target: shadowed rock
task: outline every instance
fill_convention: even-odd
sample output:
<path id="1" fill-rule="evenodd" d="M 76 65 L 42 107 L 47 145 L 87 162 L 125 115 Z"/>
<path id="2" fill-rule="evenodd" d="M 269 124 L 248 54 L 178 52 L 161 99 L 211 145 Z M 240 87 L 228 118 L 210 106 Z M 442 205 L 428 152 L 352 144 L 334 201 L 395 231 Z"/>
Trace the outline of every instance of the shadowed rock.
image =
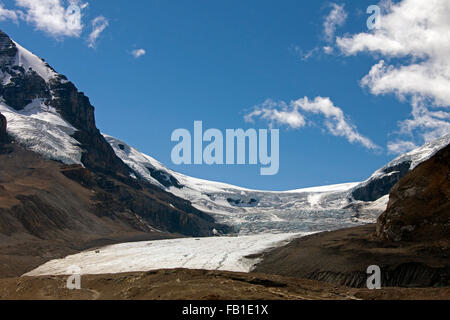
<path id="1" fill-rule="evenodd" d="M 377 234 L 380 238 L 393 241 L 418 241 L 435 239 L 440 240 L 444 238 L 450 239 L 450 145 L 437 153 L 432 159 L 423 163 L 403 178 L 392 190 L 390 194 L 390 200 L 386 212 L 381 215 L 377 224 Z"/>
<path id="2" fill-rule="evenodd" d="M 7 130 L 7 121 L 5 117 L 0 113 L 0 143 L 7 143 L 8 141 Z"/>

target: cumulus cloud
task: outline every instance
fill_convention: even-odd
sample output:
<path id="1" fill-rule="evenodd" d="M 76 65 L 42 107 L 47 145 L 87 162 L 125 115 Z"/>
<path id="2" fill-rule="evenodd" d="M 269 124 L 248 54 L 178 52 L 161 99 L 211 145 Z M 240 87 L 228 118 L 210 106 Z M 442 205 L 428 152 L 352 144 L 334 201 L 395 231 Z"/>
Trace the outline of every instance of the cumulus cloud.
<path id="1" fill-rule="evenodd" d="M 339 5 L 335 3 L 331 3 L 331 12 L 327 15 L 323 24 L 324 32 L 325 37 L 327 41 L 333 41 L 336 30 L 337 27 L 342 26 L 345 22 L 347 18 L 347 14 L 345 10 L 344 9 L 344 5 Z"/>
<path id="2" fill-rule="evenodd" d="M 0 21 L 11 20 L 17 23 L 21 20 L 23 20 L 30 24 L 35 26 L 37 30 L 42 31 L 56 38 L 61 38 L 68 37 L 79 38 L 82 34 L 84 29 L 83 18 L 83 10 L 88 7 L 88 3 L 81 0 L 15 0 L 16 7 L 22 9 L 6 9 L 0 2 Z M 101 34 L 110 23 L 104 16 L 99 16 L 91 21 L 92 30 L 88 36 L 88 43 L 89 47 L 95 47 L 96 42 Z"/>
<path id="3" fill-rule="evenodd" d="M 79 0 L 69 0 L 66 7 L 61 0 L 16 0 L 16 5 L 24 9 L 24 14 L 23 18 L 29 23 L 33 24 L 37 29 L 45 32 L 53 36 L 60 37 L 79 37 L 83 29 L 82 18 L 82 11 L 86 6 L 86 4 L 82 4 Z"/>
<path id="4" fill-rule="evenodd" d="M 369 73 L 361 80 L 361 85 L 368 88 L 373 95 L 394 94 L 401 100 L 410 100 L 412 108 L 411 118 L 401 122 L 399 134 L 408 135 L 411 140 L 401 140 L 388 143 L 388 149 L 392 152 L 403 152 L 409 147 L 414 147 L 418 139 L 422 143 L 450 132 L 449 118 L 450 92 L 450 2 L 446 0 L 403 0 L 397 3 L 386 1 L 382 2 L 385 12 L 381 18 L 381 28 L 349 36 L 337 38 L 336 44 L 345 55 L 355 55 L 361 52 L 373 53 L 383 58 L 371 68 Z"/>
<path id="5" fill-rule="evenodd" d="M 141 48 L 142 49 L 136 49 L 131 52 L 131 53 L 136 59 L 140 57 L 145 55 L 146 54 L 146 50 Z"/>
<path id="6" fill-rule="evenodd" d="M 4 8 L 3 4 L 1 2 L 0 5 L 0 21 L 11 20 L 15 22 L 18 22 L 20 12 Z"/>
<path id="7" fill-rule="evenodd" d="M 252 111 L 244 116 L 244 120 L 247 122 L 254 122 L 255 118 L 259 118 L 264 120 L 268 122 L 271 127 L 276 126 L 287 126 L 291 128 L 296 129 L 303 127 L 306 125 L 305 119 L 295 106 L 288 105 L 282 101 L 276 102 L 268 98 L 263 104 L 254 107 Z"/>
<path id="8" fill-rule="evenodd" d="M 346 117 L 342 109 L 334 105 L 330 99 L 325 97 L 317 97 L 313 100 L 306 97 L 287 103 L 282 101 L 278 102 L 268 99 L 261 105 L 254 107 L 254 109 L 243 118 L 248 122 L 254 122 L 256 118 L 262 119 L 268 122 L 270 126 L 286 126 L 292 129 L 298 129 L 304 127 L 307 123 L 305 114 L 309 113 L 321 116 L 321 122 L 316 124 L 322 124 L 325 129 L 332 135 L 346 138 L 351 143 L 358 143 L 369 149 L 375 150 L 380 148 L 368 138 L 360 134 L 357 129 Z M 308 119 L 312 124 L 315 120 Z"/>
<path id="9" fill-rule="evenodd" d="M 109 23 L 109 22 L 105 17 L 101 16 L 98 17 L 91 21 L 92 29 L 88 39 L 88 43 L 89 47 L 94 48 L 99 37 L 104 30 L 108 27 Z"/>

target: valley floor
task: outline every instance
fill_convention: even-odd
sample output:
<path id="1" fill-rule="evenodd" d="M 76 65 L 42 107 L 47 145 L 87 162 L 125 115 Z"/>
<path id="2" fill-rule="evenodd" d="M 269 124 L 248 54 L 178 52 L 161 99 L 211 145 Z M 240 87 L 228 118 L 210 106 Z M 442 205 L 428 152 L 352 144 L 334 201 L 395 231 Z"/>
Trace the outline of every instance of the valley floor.
<path id="1" fill-rule="evenodd" d="M 226 237 L 197 239 L 193 238 L 162 240 L 114 245 L 80 253 L 60 260 L 51 261 L 25 276 L 0 280 L 0 300 L 30 299 L 35 300 L 52 299 L 87 300 L 105 299 L 122 300 L 131 299 L 168 300 L 347 300 L 450 300 L 450 286 L 434 282 L 438 275 L 444 283 L 448 269 L 447 243 L 441 242 L 416 245 L 407 243 L 393 244 L 380 243 L 374 236 L 374 224 L 360 227 L 316 234 L 292 240 L 284 235 L 239 237 Z M 365 270 L 369 264 L 378 264 L 391 283 L 386 285 L 384 274 L 382 290 L 369 290 L 364 288 L 367 277 Z M 81 277 L 81 290 L 68 290 L 66 285 L 68 276 L 63 274 L 68 266 L 79 262 L 87 273 Z M 238 264 L 243 258 L 260 262 L 254 270 L 250 273 L 223 271 Z M 414 278 L 422 281 L 419 288 L 406 288 L 402 281 L 414 282 Z M 241 270 L 250 271 L 250 264 L 240 264 Z M 200 268 L 212 270 L 197 270 L 194 264 L 189 264 L 189 256 Z M 177 248 L 184 248 L 184 252 L 170 252 Z M 136 271 L 145 266 L 149 271 Z M 227 254 L 235 251 L 236 256 L 231 257 Z M 158 254 L 157 244 L 163 244 Z M 261 249 L 273 247 L 262 253 Z M 184 262 L 184 268 L 176 267 Z M 224 242 L 229 242 L 228 247 L 223 246 Z M 195 255 L 196 250 L 204 256 Z M 311 277 L 311 270 L 317 270 Z M 177 256 L 183 259 L 172 259 Z"/>
<path id="2" fill-rule="evenodd" d="M 0 299 L 23 300 L 130 300 L 254 300 L 393 300 L 406 300 L 411 299 L 436 300 L 449 299 L 449 288 L 428 288 L 424 289 L 390 288 L 374 290 L 350 288 L 316 281 L 271 275 L 198 270 L 173 269 L 171 270 L 159 270 L 137 273 L 90 275 L 83 276 L 81 282 L 81 290 L 70 290 L 66 289 L 67 276 L 50 276 L 14 278 L 0 280 Z"/>

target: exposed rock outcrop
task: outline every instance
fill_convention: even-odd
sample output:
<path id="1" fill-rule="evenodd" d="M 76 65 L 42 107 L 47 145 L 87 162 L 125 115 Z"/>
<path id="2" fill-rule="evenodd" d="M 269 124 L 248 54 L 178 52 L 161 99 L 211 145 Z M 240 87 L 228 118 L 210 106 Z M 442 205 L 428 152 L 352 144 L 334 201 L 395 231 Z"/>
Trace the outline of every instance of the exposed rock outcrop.
<path id="1" fill-rule="evenodd" d="M 399 182 L 401 178 L 405 176 L 409 172 L 411 165 L 411 161 L 406 161 L 391 167 L 386 168 L 382 171 L 384 175 L 377 179 L 372 180 L 368 184 L 355 189 L 352 194 L 353 198 L 360 201 L 375 201 L 389 193 L 393 186 Z"/>
<path id="2" fill-rule="evenodd" d="M 418 148 L 414 149 L 407 153 L 401 155 L 387 164 L 382 168 L 376 171 L 369 179 L 358 185 L 351 191 L 351 196 L 354 200 L 363 201 L 375 201 L 384 196 L 388 195 L 393 187 L 407 174 L 414 169 L 420 164 L 429 159 L 440 150 L 446 147 L 450 142 L 450 133 L 439 138 L 429 142 Z"/>
<path id="3" fill-rule="evenodd" d="M 284 247 L 265 254 L 255 270 L 257 272 L 272 273 L 285 276 L 291 276 L 335 283 L 353 287 L 364 287 L 368 276 L 366 272 L 368 265 L 378 265 L 381 270 L 381 286 L 429 287 L 450 286 L 450 144 L 428 160 L 419 165 L 396 184 L 391 191 L 389 204 L 385 213 L 381 215 L 376 226 L 372 225 L 319 234 L 299 239 Z"/>
<path id="4" fill-rule="evenodd" d="M 8 142 L 7 127 L 7 121 L 5 117 L 0 113 L 0 144 L 2 144 Z"/>
<path id="5" fill-rule="evenodd" d="M 9 37 L 9 36 L 2 31 L 0 29 L 0 65 L 9 65 L 13 63 L 16 57 L 17 52 L 17 48 L 13 42 Z"/>
<path id="6" fill-rule="evenodd" d="M 393 241 L 414 241 L 450 239 L 450 144 L 434 156 L 429 160 L 420 165 L 402 179 L 392 190 L 390 194 L 390 200 L 386 212 L 381 215 L 377 224 L 377 235 L 383 239 Z"/>

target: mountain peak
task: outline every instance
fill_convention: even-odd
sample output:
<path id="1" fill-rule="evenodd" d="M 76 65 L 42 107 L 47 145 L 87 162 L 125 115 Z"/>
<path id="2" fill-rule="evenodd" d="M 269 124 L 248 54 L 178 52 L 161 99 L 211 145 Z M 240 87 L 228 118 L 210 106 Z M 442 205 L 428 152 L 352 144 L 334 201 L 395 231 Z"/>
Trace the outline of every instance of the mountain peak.
<path id="1" fill-rule="evenodd" d="M 58 75 L 53 68 L 50 67 L 45 61 L 23 47 L 10 38 L 7 34 L 0 30 L 0 67 L 2 72 L 1 77 L 4 84 L 9 82 L 11 77 L 21 72 L 24 73 L 34 73 L 41 77 L 45 82 L 49 82 L 52 78 L 60 78 L 63 76 Z"/>
<path id="2" fill-rule="evenodd" d="M 18 51 L 16 46 L 9 36 L 1 30 L 0 31 L 0 66 L 9 65 L 13 64 L 15 61 L 16 56 Z"/>
<path id="3" fill-rule="evenodd" d="M 64 76 L 59 74 L 42 59 L 29 51 L 13 40 L 5 33 L 0 30 L 0 111 L 6 118 L 8 122 L 8 133 L 13 140 L 31 150 L 39 153 L 49 159 L 61 161 L 67 164 L 81 164 L 95 171 L 111 172 L 129 175 L 130 170 L 115 154 L 113 150 L 100 133 L 95 124 L 94 108 L 87 97 L 81 92 Z"/>

